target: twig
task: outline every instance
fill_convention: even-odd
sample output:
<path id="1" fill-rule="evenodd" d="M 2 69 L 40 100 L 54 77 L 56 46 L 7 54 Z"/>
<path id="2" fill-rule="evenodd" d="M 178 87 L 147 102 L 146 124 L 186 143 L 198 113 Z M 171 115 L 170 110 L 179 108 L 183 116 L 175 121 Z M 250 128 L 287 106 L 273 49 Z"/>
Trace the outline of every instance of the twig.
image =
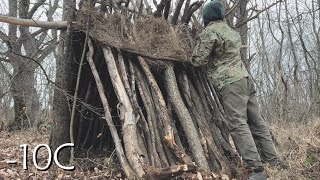
<path id="1" fill-rule="evenodd" d="M 9 90 L 5 92 L 0 95 L 0 99 L 4 97 L 4 96 L 10 92 L 10 90 Z"/>
<path id="2" fill-rule="evenodd" d="M 263 12 L 269 9 L 274 6 L 280 2 L 282 2 L 282 0 L 280 0 L 263 9 L 258 11 L 257 14 L 249 18 L 244 21 L 241 21 L 236 24 L 235 27 L 238 28 L 244 25 L 248 22 L 256 18 Z"/>
<path id="3" fill-rule="evenodd" d="M 51 83 L 60 88 L 62 88 L 57 85 L 56 84 L 56 83 L 51 80 L 46 72 L 44 68 L 41 64 L 41 63 L 34 59 L 20 54 L 18 54 L 14 52 L 12 53 L 20 57 L 25 58 L 30 60 L 31 61 L 27 62 L 25 66 L 26 66 L 32 61 L 36 63 L 40 68 L 43 72 L 49 84 L 50 83 Z M 19 71 L 18 73 L 20 73 Z"/>

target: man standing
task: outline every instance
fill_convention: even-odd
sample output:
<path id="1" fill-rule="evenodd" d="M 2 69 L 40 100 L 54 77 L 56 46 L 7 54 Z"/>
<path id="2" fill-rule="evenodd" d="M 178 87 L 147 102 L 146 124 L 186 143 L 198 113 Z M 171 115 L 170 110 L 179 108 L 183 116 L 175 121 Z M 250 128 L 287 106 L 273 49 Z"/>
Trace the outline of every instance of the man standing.
<path id="1" fill-rule="evenodd" d="M 199 35 L 199 39 L 195 47 L 190 61 L 192 65 L 197 66 L 207 65 L 208 73 L 210 79 L 213 83 L 221 96 L 222 104 L 226 113 L 228 128 L 235 143 L 238 151 L 244 162 L 246 179 L 266 179 L 263 170 L 262 161 L 270 163 L 272 165 L 278 165 L 280 162 L 277 155 L 274 144 L 266 123 L 261 116 L 258 107 L 255 88 L 253 82 L 248 73 L 241 59 L 240 53 L 241 41 L 239 33 L 229 27 L 223 19 L 225 14 L 223 4 L 217 0 L 213 0 L 205 5 L 203 9 L 203 17 L 205 28 Z M 261 148 L 259 154 L 256 144 Z"/>

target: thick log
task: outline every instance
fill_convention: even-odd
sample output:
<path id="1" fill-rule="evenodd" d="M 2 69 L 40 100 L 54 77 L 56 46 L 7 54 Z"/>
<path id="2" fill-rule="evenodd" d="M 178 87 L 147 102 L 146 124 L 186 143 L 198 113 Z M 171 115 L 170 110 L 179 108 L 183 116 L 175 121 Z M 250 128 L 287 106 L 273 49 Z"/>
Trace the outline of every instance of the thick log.
<path id="1" fill-rule="evenodd" d="M 46 29 L 62 29 L 67 28 L 67 21 L 41 21 L 30 19 L 24 19 L 12 17 L 0 15 L 0 22 L 8 23 L 10 24 L 23 26 L 38 27 Z"/>
<path id="2" fill-rule="evenodd" d="M 228 133 L 226 133 L 226 129 L 223 128 L 223 122 L 222 122 L 225 118 L 221 111 L 219 109 L 218 105 L 217 105 L 213 96 L 210 90 L 210 88 L 208 84 L 207 79 L 205 79 L 205 76 L 201 73 L 203 72 L 198 72 L 198 74 L 199 80 L 196 80 L 194 81 L 200 92 L 201 97 L 202 101 L 206 100 L 211 112 L 214 117 L 216 117 L 215 120 L 218 120 L 215 123 L 219 128 L 221 131 L 222 136 L 224 137 L 226 141 L 230 141 L 228 140 L 229 138 Z"/>
<path id="3" fill-rule="evenodd" d="M 174 121 L 172 121 L 171 124 L 173 131 L 175 139 L 177 145 L 181 150 L 182 152 L 186 154 L 184 147 L 181 141 L 181 139 L 179 135 L 179 133 L 177 129 L 176 125 Z M 169 114 L 171 119 L 174 119 L 173 116 L 172 112 L 174 111 L 172 105 L 169 100 L 169 98 L 167 99 L 168 105 L 168 110 L 171 110 L 168 112 L 170 112 Z M 189 159 L 191 160 L 187 160 L 191 162 L 193 160 Z"/>
<path id="4" fill-rule="evenodd" d="M 144 114 L 143 113 L 138 101 L 136 87 L 136 82 L 139 81 L 139 79 L 136 80 L 135 70 L 131 59 L 129 59 L 129 66 L 131 81 L 132 101 L 134 108 L 135 111 L 139 113 L 139 117 L 140 116 L 142 121 L 141 121 L 143 125 L 143 129 L 147 146 L 148 151 L 148 155 L 150 163 L 153 166 L 155 166 L 155 158 L 156 154 L 153 153 L 156 152 L 156 149 L 154 145 L 155 142 L 153 138 L 152 139 L 153 133 L 153 129 L 150 129 L 149 126 L 152 128 L 152 122 L 147 121 Z"/>
<path id="5" fill-rule="evenodd" d="M 129 82 L 128 75 L 125 63 L 122 55 L 120 51 L 118 53 L 118 60 L 119 66 L 118 64 L 119 71 L 121 75 L 122 80 L 127 93 L 128 93 L 129 98 L 132 100 L 132 96 L 131 87 Z"/>
<path id="6" fill-rule="evenodd" d="M 135 74 L 131 59 L 128 59 L 130 67 L 129 70 L 130 70 L 131 84 L 130 86 L 129 80 L 128 78 L 129 74 L 127 71 L 127 67 L 125 63 L 121 52 L 119 50 L 118 52 L 118 67 L 120 75 L 126 91 L 132 103 L 135 112 L 138 112 L 140 118 L 143 125 L 142 131 L 143 129 L 145 136 L 145 140 L 147 144 L 147 147 L 148 153 L 146 154 L 149 158 L 149 163 L 153 166 L 155 165 L 154 162 L 153 145 L 151 144 L 155 142 L 153 140 L 152 142 L 152 137 L 149 126 L 143 113 L 139 105 L 137 98 L 135 84 L 136 86 Z"/>
<path id="7" fill-rule="evenodd" d="M 231 175 L 232 170 L 230 169 L 231 165 L 229 161 L 224 155 L 221 148 L 219 149 L 215 143 L 215 142 L 211 133 L 209 124 L 205 118 L 204 114 L 201 115 L 194 104 L 193 105 L 191 94 L 189 91 L 188 93 L 184 93 L 185 96 L 190 96 L 185 98 L 190 100 L 191 101 L 186 101 L 188 106 L 189 111 L 191 112 L 205 138 L 207 146 L 213 157 L 210 158 L 212 163 L 213 163 L 215 169 L 213 170 L 217 171 L 220 171 L 225 174 Z M 182 76 L 184 77 L 180 78 L 179 82 L 185 84 L 189 84 L 188 78 L 187 77 L 185 73 L 183 73 Z M 185 87 L 189 87 L 189 85 L 184 85 Z"/>
<path id="8" fill-rule="evenodd" d="M 146 170 L 149 174 L 150 178 L 157 179 L 163 179 L 163 180 L 172 178 L 184 174 L 182 173 L 193 172 L 193 173 L 196 172 L 198 170 L 197 166 L 193 165 L 176 165 L 165 168 L 154 168 L 150 167 Z"/>
<path id="9" fill-rule="evenodd" d="M 155 134 L 152 137 L 153 141 L 153 145 L 156 149 L 156 152 L 154 152 L 155 162 L 156 167 L 165 167 L 169 166 L 168 160 L 167 159 L 165 155 L 164 148 L 161 141 L 160 137 L 159 128 L 159 124 L 157 123 L 156 112 L 151 93 L 149 88 L 148 87 L 147 83 L 139 69 L 135 66 L 134 65 L 136 75 L 139 80 L 138 82 L 137 80 L 138 89 L 145 109 L 147 113 L 147 118 L 149 123 L 150 131 L 154 133 L 151 134 Z M 160 159 L 157 161 L 158 157 Z"/>
<path id="10" fill-rule="evenodd" d="M 100 98 L 102 102 L 104 110 L 105 115 L 105 119 L 108 125 L 116 147 L 116 152 L 124 172 L 126 176 L 130 179 L 133 179 L 137 176 L 131 168 L 127 160 L 122 147 L 121 141 L 117 132 L 117 130 L 112 120 L 111 114 L 109 108 L 108 102 L 106 96 L 104 92 L 103 83 L 102 85 L 101 79 L 98 73 L 95 65 L 93 61 L 93 55 L 94 51 L 91 40 L 89 38 L 88 41 L 89 53 L 87 59 L 89 63 L 91 69 L 96 83 Z"/>
<path id="11" fill-rule="evenodd" d="M 190 157 L 181 150 L 180 149 L 175 142 L 173 130 L 171 126 L 172 119 L 170 117 L 168 113 L 167 107 L 162 94 L 158 85 L 146 62 L 142 57 L 138 56 L 138 59 L 143 70 L 146 75 L 147 78 L 151 89 L 151 91 L 154 97 L 154 101 L 158 114 L 158 116 L 162 123 L 164 130 L 163 128 L 164 134 L 164 141 L 169 148 L 177 158 L 177 159 L 183 163 L 187 164 L 191 164 L 193 162 L 190 162 Z"/>
<path id="12" fill-rule="evenodd" d="M 206 95 L 206 99 L 208 100 L 210 106 L 217 116 L 215 124 L 218 126 L 225 141 L 229 142 L 229 134 L 226 123 L 226 118 L 222 105 L 221 105 L 218 97 L 216 91 L 215 93 L 215 89 L 210 87 L 211 82 L 210 81 L 206 75 L 206 71 L 201 71 L 203 72 L 198 72 L 199 74 L 200 79 L 201 83 Z"/>
<path id="13" fill-rule="evenodd" d="M 137 122 L 136 115 L 133 110 L 133 108 L 128 95 L 126 92 L 124 85 L 121 79 L 116 65 L 115 60 L 112 54 L 110 47 L 104 47 L 103 52 L 108 69 L 111 80 L 113 86 L 119 101 L 118 109 L 119 107 L 120 116 L 124 121 L 122 128 L 124 145 L 125 147 L 126 155 L 131 166 L 138 176 L 140 178 L 144 177 L 145 175 L 142 165 L 144 162 L 144 156 L 139 146 L 137 132 L 137 125 L 136 127 Z"/>
<path id="14" fill-rule="evenodd" d="M 215 122 L 214 118 L 211 114 L 206 100 L 202 100 L 203 98 L 201 100 L 201 96 L 196 90 L 196 89 L 191 82 L 192 81 L 189 81 L 189 85 L 191 94 L 192 102 L 199 113 L 200 114 L 204 115 L 207 120 L 213 137 L 216 145 L 217 145 L 218 148 L 224 151 L 226 155 L 231 156 L 235 153 L 234 152 L 232 149 L 231 145 L 226 142 L 222 136 L 221 133 L 220 129 L 216 126 L 214 122 Z"/>
<path id="15" fill-rule="evenodd" d="M 191 116 L 186 106 L 185 105 L 181 96 L 178 88 L 174 70 L 173 65 L 168 63 L 168 67 L 165 71 L 165 81 L 166 85 L 167 93 L 174 108 L 174 109 L 178 116 L 181 124 L 185 133 L 187 137 L 190 148 L 194 156 L 196 162 L 199 167 L 204 170 L 209 171 L 210 171 L 207 159 L 206 158 L 203 149 L 201 145 L 200 140 L 197 129 L 196 129 Z"/>

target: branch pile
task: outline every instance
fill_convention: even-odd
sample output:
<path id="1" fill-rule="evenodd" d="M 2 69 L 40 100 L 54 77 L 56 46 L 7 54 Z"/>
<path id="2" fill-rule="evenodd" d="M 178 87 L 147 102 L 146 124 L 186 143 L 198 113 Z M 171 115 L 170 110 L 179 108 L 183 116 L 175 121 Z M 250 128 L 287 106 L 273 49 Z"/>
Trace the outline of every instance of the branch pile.
<path id="1" fill-rule="evenodd" d="M 87 24 L 88 15 L 90 15 L 90 25 L 87 55 L 87 63 L 84 64 L 80 79 L 79 98 L 82 102 L 76 115 L 75 131 L 76 147 L 89 148 L 114 148 L 124 173 L 129 179 L 140 178 L 164 179 L 177 176 L 188 178 L 210 179 L 219 178 L 223 174 L 233 177 L 237 174 L 237 165 L 239 165 L 239 159 L 230 145 L 228 132 L 225 125 L 225 116 L 217 94 L 204 68 L 197 69 L 182 63 L 187 60 L 190 55 L 194 40 L 191 32 L 186 25 L 174 26 L 162 19 L 149 16 L 141 16 L 133 20 L 117 13 L 111 14 L 80 12 L 77 19 L 77 28 L 85 33 L 87 29 L 80 24 Z M 74 59 L 80 59 L 80 52 L 84 45 L 84 33 L 76 36 L 78 40 L 73 42 Z"/>

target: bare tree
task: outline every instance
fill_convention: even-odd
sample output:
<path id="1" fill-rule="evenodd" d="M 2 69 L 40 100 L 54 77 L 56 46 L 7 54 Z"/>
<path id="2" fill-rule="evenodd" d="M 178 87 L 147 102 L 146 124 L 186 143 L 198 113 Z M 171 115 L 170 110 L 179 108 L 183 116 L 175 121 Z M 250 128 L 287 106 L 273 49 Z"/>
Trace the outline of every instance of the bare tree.
<path id="1" fill-rule="evenodd" d="M 261 14 L 260 18 L 255 21 L 251 21 L 252 31 L 250 39 L 253 46 L 250 50 L 257 54 L 253 60 L 257 63 L 253 67 L 254 76 L 259 84 L 259 89 L 261 96 L 260 101 L 266 111 L 265 115 L 270 119 L 284 121 L 282 120 L 301 121 L 308 122 L 308 120 L 318 115 L 317 110 L 319 107 L 318 99 L 319 75 L 319 31 L 319 13 L 317 9 L 320 6 L 314 1 L 304 1 L 296 0 L 295 3 L 287 3 L 287 1 L 283 1 L 276 6 Z M 255 27 L 258 27 L 259 31 L 255 31 Z M 256 5 L 264 5 L 262 3 Z M 266 81 L 268 83 L 261 83 Z"/>
<path id="2" fill-rule="evenodd" d="M 1 53 L 0 61 L 11 64 L 14 73 L 7 73 L 7 75 L 10 79 L 11 82 L 10 87 L 10 93 L 14 100 L 14 109 L 15 115 L 14 122 L 11 126 L 11 128 L 19 128 L 20 124 L 31 125 L 36 120 L 36 116 L 40 106 L 39 101 L 39 97 L 35 89 L 35 70 L 44 60 L 48 55 L 54 51 L 57 41 L 57 35 L 56 31 L 50 31 L 47 29 L 39 29 L 35 30 L 25 26 L 18 26 L 14 24 L 8 24 L 8 31 L 1 31 L 0 34 L 1 39 L 6 45 L 6 51 Z M 58 0 L 46 2 L 45 0 L 39 0 L 30 7 L 30 0 L 22 0 L 18 2 L 17 0 L 11 0 L 7 2 L 9 5 L 9 10 L 8 17 L 18 17 L 24 19 L 31 19 L 37 16 L 38 9 L 41 7 L 47 8 L 46 16 L 48 21 L 52 21 L 55 13 L 59 5 L 59 1 Z"/>

